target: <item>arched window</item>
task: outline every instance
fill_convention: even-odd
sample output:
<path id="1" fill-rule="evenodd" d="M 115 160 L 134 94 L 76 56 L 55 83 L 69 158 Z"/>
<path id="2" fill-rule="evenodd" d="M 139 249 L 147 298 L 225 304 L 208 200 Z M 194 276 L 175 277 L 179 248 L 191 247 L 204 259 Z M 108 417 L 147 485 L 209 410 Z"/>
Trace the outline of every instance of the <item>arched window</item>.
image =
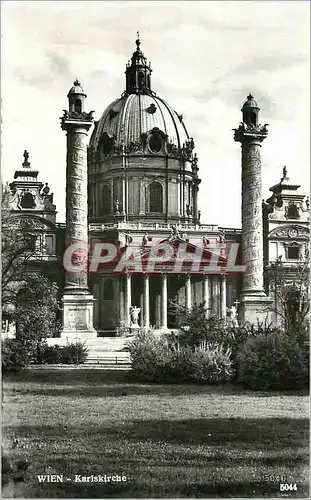
<path id="1" fill-rule="evenodd" d="M 139 85 L 139 89 L 143 89 L 144 85 L 145 76 L 143 72 L 139 72 L 138 79 Z"/>
<path id="2" fill-rule="evenodd" d="M 21 202 L 21 207 L 25 209 L 31 209 L 35 208 L 36 204 L 35 204 L 33 195 L 31 193 L 27 192 L 23 195 Z"/>
<path id="3" fill-rule="evenodd" d="M 103 188 L 102 195 L 102 199 L 103 215 L 106 215 L 111 214 L 111 190 L 109 186 L 107 185 L 106 184 Z"/>
<path id="4" fill-rule="evenodd" d="M 250 119 L 251 123 L 255 126 L 257 125 L 256 113 L 251 113 L 250 115 Z"/>
<path id="5" fill-rule="evenodd" d="M 112 138 L 110 138 L 106 132 L 102 135 L 101 142 L 103 153 L 104 154 L 108 154 L 112 152 L 113 146 L 113 142 Z"/>
<path id="6" fill-rule="evenodd" d="M 113 285 L 113 280 L 109 278 L 104 281 L 103 296 L 104 300 L 112 301 L 114 300 Z"/>
<path id="7" fill-rule="evenodd" d="M 149 212 L 156 213 L 162 213 L 163 211 L 163 190 L 162 185 L 158 182 L 155 181 L 150 184 L 149 189 Z"/>
<path id="8" fill-rule="evenodd" d="M 81 99 L 77 99 L 75 100 L 74 109 L 75 111 L 80 114 L 82 111 L 82 104 Z"/>

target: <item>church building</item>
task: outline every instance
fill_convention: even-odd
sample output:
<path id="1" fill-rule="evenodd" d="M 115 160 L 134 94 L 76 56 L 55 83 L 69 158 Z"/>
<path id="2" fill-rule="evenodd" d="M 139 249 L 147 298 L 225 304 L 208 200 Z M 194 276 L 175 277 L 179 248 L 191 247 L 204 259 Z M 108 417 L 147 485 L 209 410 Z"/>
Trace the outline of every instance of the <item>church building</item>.
<path id="1" fill-rule="evenodd" d="M 139 37 L 136 41 L 136 49 L 126 67 L 124 92 L 106 107 L 100 119 L 94 122 L 92 112 L 85 111 L 88 96 L 77 79 L 68 93 L 68 108 L 61 118 L 61 126 L 67 135 L 66 223 L 56 223 L 56 209 L 48 184 L 38 180 L 38 171 L 32 168 L 26 150 L 22 167 L 17 169 L 10 185 L 10 206 L 16 217 L 36 235 L 41 264 L 52 262 L 56 271 L 53 278 L 62 288 L 63 338 L 77 337 L 116 336 L 133 327 L 165 331 L 180 328 L 176 305 L 185 306 L 189 309 L 195 304 L 205 302 L 208 316 L 215 316 L 226 322 L 237 316 L 240 323 L 267 318 L 278 321 L 269 284 L 269 269 L 282 255 L 282 262 L 291 268 L 294 277 L 297 264 L 307 257 L 309 234 L 309 200 L 289 178 L 288 170 L 285 166 L 280 181 L 270 188 L 272 194 L 263 202 L 260 151 L 262 143 L 268 136 L 267 126 L 259 123 L 259 107 L 252 94 L 248 95 L 242 107 L 241 122 L 234 131 L 234 141 L 241 143 L 242 173 L 242 228 L 228 228 L 202 222 L 198 198 L 200 182 L 199 155 L 195 148 L 195 140 L 188 131 L 182 115 L 153 91 L 150 65 L 141 50 Z M 60 264 L 64 250 L 76 242 L 88 242 L 91 252 L 98 248 L 115 248 L 115 253 L 109 263 L 98 253 L 99 265 L 94 267 L 88 263 L 87 271 L 78 275 L 63 268 Z M 163 254 L 170 246 L 173 254 L 164 259 Z M 154 248 L 163 249 L 162 253 L 154 253 Z M 242 265 L 246 266 L 245 273 L 238 270 Z M 181 252 L 185 258 L 179 263 Z"/>

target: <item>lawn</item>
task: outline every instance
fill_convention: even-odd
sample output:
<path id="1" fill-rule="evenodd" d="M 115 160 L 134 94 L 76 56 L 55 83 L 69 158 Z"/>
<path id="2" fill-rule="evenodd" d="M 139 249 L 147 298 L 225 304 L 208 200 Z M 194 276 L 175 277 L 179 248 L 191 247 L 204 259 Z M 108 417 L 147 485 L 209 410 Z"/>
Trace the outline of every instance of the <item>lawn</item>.
<path id="1" fill-rule="evenodd" d="M 136 497 L 281 497 L 279 482 L 297 484 L 297 491 L 287 492 L 286 497 L 308 498 L 308 458 L 309 446 L 308 395 L 304 393 L 276 393 L 252 392 L 232 386 L 168 385 L 137 384 L 128 381 L 126 372 L 95 369 L 73 370 L 33 369 L 25 373 L 6 376 L 3 381 L 3 448 L 12 460 L 27 459 L 30 463 L 23 482 L 8 483 L 3 490 L 3 497 L 74 497 L 121 497 L 125 498 Z M 125 475 L 128 481 L 120 483 L 74 483 L 74 475 Z M 36 477 L 41 474 L 63 474 L 64 483 L 39 483 Z M 12 444 L 14 439 L 19 439 L 16 448 Z M 287 477 L 283 481 L 278 478 L 281 474 Z"/>

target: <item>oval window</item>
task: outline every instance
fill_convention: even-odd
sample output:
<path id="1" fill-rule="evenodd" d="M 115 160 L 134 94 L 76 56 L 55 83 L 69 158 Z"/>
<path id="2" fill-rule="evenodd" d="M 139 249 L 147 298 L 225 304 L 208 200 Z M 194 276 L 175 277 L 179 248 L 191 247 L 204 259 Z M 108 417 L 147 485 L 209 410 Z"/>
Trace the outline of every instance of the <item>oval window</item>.
<path id="1" fill-rule="evenodd" d="M 149 147 L 152 152 L 157 153 L 161 150 L 162 146 L 162 142 L 161 138 L 157 135 L 153 135 L 149 141 Z"/>

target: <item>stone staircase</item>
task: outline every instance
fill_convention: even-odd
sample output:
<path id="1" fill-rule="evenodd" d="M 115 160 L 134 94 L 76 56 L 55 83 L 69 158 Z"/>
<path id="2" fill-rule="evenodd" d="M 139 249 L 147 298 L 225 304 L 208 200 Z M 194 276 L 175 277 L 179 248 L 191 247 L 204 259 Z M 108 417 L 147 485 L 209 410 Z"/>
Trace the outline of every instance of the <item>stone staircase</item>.
<path id="1" fill-rule="evenodd" d="M 85 340 L 85 344 L 88 349 L 88 357 L 85 364 L 102 364 L 106 367 L 130 367 L 130 356 L 127 347 L 130 340 L 131 342 L 131 337 L 99 337 Z"/>
<path id="2" fill-rule="evenodd" d="M 83 339 L 83 341 L 88 350 L 88 356 L 85 364 L 100 364 L 110 368 L 122 367 L 126 368 L 130 368 L 130 356 L 127 347 L 128 343 L 132 340 L 133 337 L 97 337 L 95 338 Z M 66 345 L 67 341 L 65 338 L 46 338 L 48 345 Z M 75 339 L 71 341 L 77 340 Z"/>

